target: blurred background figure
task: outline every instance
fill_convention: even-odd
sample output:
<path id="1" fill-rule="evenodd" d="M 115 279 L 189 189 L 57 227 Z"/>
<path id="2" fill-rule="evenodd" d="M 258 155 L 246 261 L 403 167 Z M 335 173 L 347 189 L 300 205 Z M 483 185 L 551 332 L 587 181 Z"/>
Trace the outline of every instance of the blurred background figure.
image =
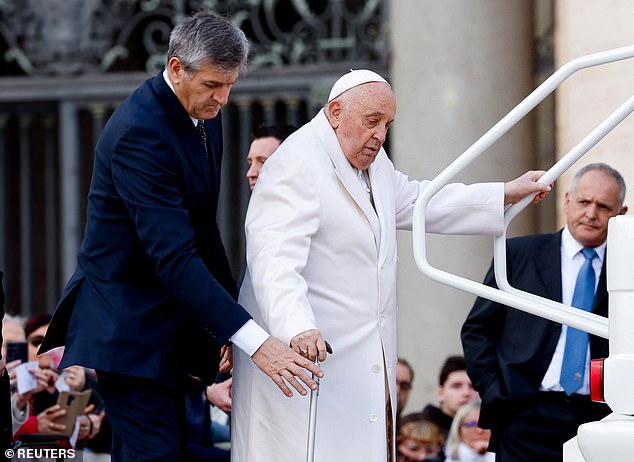
<path id="1" fill-rule="evenodd" d="M 3 455 L 10 446 L 13 432 L 12 422 L 10 395 L 10 383 L 8 374 L 5 369 L 5 361 L 6 349 L 4 343 L 2 330 L 0 330 L 0 344 L 3 348 L 0 352 L 0 450 Z M 4 326 L 4 302 L 5 298 L 2 284 L 3 276 L 2 270 L 0 272 L 0 316 L 3 320 L 3 328 Z"/>
<path id="2" fill-rule="evenodd" d="M 24 328 L 28 344 L 28 360 L 31 361 L 42 360 L 43 362 L 52 360 L 50 354 L 46 354 L 38 356 L 38 350 L 48 329 L 51 319 L 51 315 L 47 313 L 42 313 L 33 316 L 25 323 Z M 50 367 L 50 363 L 42 365 Z"/>
<path id="3" fill-rule="evenodd" d="M 231 412 L 231 389 L 232 378 L 205 387 L 203 384 L 191 380 L 187 385 L 186 396 L 186 406 L 188 433 L 188 462 L 230 462 L 230 452 L 228 448 L 217 445 L 223 435 L 218 435 L 218 428 L 213 426 L 212 415 L 212 406 L 219 406 L 222 401 L 227 405 L 221 408 L 227 413 Z"/>
<path id="4" fill-rule="evenodd" d="M 437 425 L 432 422 L 421 418 L 421 413 L 415 413 L 403 417 L 403 422 L 399 427 L 397 431 L 396 441 L 397 451 L 397 462 L 441 461 L 443 446 L 444 448 L 445 438 L 441 429 Z"/>
<path id="5" fill-rule="evenodd" d="M 10 414 L 12 423 L 11 434 L 11 442 L 13 439 L 13 435 L 24 423 L 28 415 L 24 406 L 18 406 L 16 389 L 16 375 L 14 368 L 23 362 L 21 359 L 10 359 L 6 363 L 6 373 L 9 380 L 9 389 L 10 403 L 6 413 L 3 409 L 2 418 L 4 423 L 10 421 L 7 420 Z M 24 319 L 6 314 L 5 314 L 2 320 L 2 341 L 1 352 L 2 358 L 7 359 L 7 342 L 26 342 L 26 337 L 24 327 Z M 3 395 L 2 400 L 6 399 Z"/>
<path id="6" fill-rule="evenodd" d="M 443 431 L 446 438 L 448 434 L 454 417 L 460 407 L 469 402 L 478 399 L 478 394 L 474 390 L 470 379 L 466 371 L 466 364 L 463 356 L 449 356 L 445 361 L 440 371 L 436 395 L 440 405 L 439 408 L 429 403 L 423 410 L 423 414 L 425 418 L 437 424 Z"/>
<path id="7" fill-rule="evenodd" d="M 446 450 L 447 462 L 495 462 L 495 454 L 488 451 L 489 442 L 491 434 L 490 430 L 485 429 L 478 427 L 478 422 L 480 410 L 480 401 L 473 401 L 461 407 L 454 417 L 447 442 Z"/>
<path id="8" fill-rule="evenodd" d="M 397 409 L 396 416 L 397 422 L 406 404 L 413 385 L 414 375 L 413 369 L 407 360 L 399 357 L 397 360 L 396 371 L 397 401 Z"/>
<path id="9" fill-rule="evenodd" d="M 255 130 L 247 157 L 247 161 L 249 165 L 246 175 L 251 191 L 255 187 L 261 168 L 266 161 L 286 138 L 298 128 L 292 125 L 273 125 L 271 126 L 261 126 Z"/>
<path id="10" fill-rule="evenodd" d="M 110 460 L 111 435 L 109 426 L 106 420 L 94 373 L 80 366 L 70 366 L 62 371 L 57 368 L 62 353 L 56 350 L 39 356 L 37 351 L 45 336 L 51 319 L 50 314 L 42 313 L 33 316 L 27 320 L 23 328 L 21 318 L 7 317 L 3 321 L 3 328 L 7 333 L 7 339 L 24 340 L 28 341 L 28 361 L 37 363 L 28 369 L 37 380 L 37 387 L 21 394 L 16 388 L 16 367 L 21 363 L 20 359 L 7 364 L 12 386 L 11 401 L 13 421 L 14 441 L 24 439 L 23 435 L 42 434 L 56 435 L 64 431 L 66 427 L 57 420 L 66 412 L 57 404 L 60 388 L 66 387 L 73 391 L 92 390 L 89 405 L 86 409 L 86 415 L 80 417 L 78 421 L 79 428 L 76 448 L 84 450 L 83 458 L 84 462 L 106 462 Z"/>
<path id="11" fill-rule="evenodd" d="M 7 342 L 25 342 L 26 338 L 24 328 L 24 319 L 20 317 L 5 314 L 2 320 L 2 343 L 1 352 L 2 358 L 6 359 L 6 348 Z"/>

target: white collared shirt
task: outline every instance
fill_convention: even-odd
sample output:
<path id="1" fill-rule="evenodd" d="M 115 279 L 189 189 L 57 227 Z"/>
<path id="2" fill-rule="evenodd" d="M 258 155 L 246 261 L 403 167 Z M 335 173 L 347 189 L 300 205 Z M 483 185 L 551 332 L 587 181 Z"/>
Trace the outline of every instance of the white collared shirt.
<path id="1" fill-rule="evenodd" d="M 571 305 L 578 272 L 586 258 L 579 252 L 585 247 L 575 240 L 566 226 L 562 232 L 561 245 L 562 303 L 566 305 Z M 562 324 L 562 331 L 550 364 L 541 383 L 540 391 L 563 391 L 563 387 L 559 383 L 568 327 Z M 606 242 L 595 248 L 598 257 L 593 259 L 592 264 L 595 274 L 595 293 L 600 276 L 605 256 Z M 589 372 L 590 352 L 589 347 L 586 356 L 586 364 L 582 387 L 575 393 L 584 394 L 589 394 Z"/>
<path id="2" fill-rule="evenodd" d="M 163 74 L 162 74 L 165 81 L 172 91 L 176 94 L 175 91 L 174 87 L 169 78 L 169 74 L 167 70 L 168 69 L 164 69 Z M 199 119 L 194 118 L 190 116 L 191 119 L 194 126 L 197 126 Z"/>

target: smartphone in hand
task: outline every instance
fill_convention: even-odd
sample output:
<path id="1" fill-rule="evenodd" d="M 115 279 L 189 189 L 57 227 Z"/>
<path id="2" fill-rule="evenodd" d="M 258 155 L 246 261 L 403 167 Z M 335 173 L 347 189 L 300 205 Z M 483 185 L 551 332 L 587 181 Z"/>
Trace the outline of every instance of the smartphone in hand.
<path id="1" fill-rule="evenodd" d="M 81 392 L 69 391 L 63 391 L 59 394 L 57 404 L 59 404 L 62 409 L 66 410 L 66 414 L 64 416 L 57 418 L 55 422 L 64 424 L 66 428 L 62 434 L 71 437 L 77 417 L 84 414 L 84 410 L 88 404 L 92 390 L 89 389 Z"/>
<path id="2" fill-rule="evenodd" d="M 5 362 L 8 363 L 17 359 L 21 360 L 22 364 L 28 362 L 28 344 L 26 341 L 22 342 L 18 341 L 7 341 L 6 344 L 6 358 Z"/>

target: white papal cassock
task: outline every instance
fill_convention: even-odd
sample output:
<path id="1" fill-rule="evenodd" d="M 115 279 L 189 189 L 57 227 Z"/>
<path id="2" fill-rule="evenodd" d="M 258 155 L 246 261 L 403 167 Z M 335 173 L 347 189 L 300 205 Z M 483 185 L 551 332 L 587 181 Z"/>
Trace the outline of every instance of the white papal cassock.
<path id="1" fill-rule="evenodd" d="M 317 419 L 315 460 L 319 462 L 385 462 L 387 451 L 386 424 L 386 400 L 391 399 L 392 410 L 396 408 L 395 366 L 396 362 L 396 274 L 397 264 L 396 229 L 411 229 L 414 202 L 425 182 L 410 181 L 395 168 L 382 149 L 369 171 L 374 206 L 341 149 L 324 112 L 320 111 L 316 117 L 288 138 L 264 166 L 250 201 L 246 221 L 248 270 L 241 289 L 240 301 L 263 327 L 287 344 L 293 336 L 310 329 L 318 329 L 335 351 L 321 366 L 326 376 L 321 381 Z M 232 431 L 232 462 L 304 462 L 306 453 L 309 399 L 295 392 L 292 398 L 285 397 L 271 380 L 257 368 L 245 354 L 234 348 Z M 498 234 L 502 232 L 504 187 L 501 182 L 467 186 L 459 184 L 447 186 L 431 201 L 426 220 L 426 231 L 458 234 Z"/>

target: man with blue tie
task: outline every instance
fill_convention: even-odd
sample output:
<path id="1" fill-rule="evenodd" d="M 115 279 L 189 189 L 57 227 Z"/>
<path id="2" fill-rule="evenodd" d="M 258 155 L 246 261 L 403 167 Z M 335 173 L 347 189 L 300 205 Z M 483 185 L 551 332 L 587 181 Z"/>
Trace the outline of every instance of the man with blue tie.
<path id="1" fill-rule="evenodd" d="M 610 413 L 607 405 L 591 402 L 589 395 L 589 359 L 608 357 L 608 340 L 478 297 L 462 328 L 462 340 L 468 373 L 482 398 L 480 426 L 492 429 L 491 450 L 496 452 L 496 462 L 561 462 L 564 442 L 576 435 L 578 426 L 586 422 L 599 419 Z M 628 212 L 624 202 L 626 187 L 620 172 L 603 163 L 592 163 L 576 172 L 564 200 L 566 227 L 557 233 L 526 236 L 508 240 L 507 245 L 507 273 L 510 284 L 516 288 L 604 316 L 608 313 L 605 266 L 607 228 L 609 218 Z M 485 284 L 495 285 L 492 267 L 486 276 Z"/>
<path id="2" fill-rule="evenodd" d="M 76 364 L 96 369 L 101 392 L 113 431 L 112 461 L 186 461 L 185 386 L 188 374 L 211 384 L 219 367 L 221 346 L 231 343 L 246 354 L 289 397 L 293 386 L 301 395 L 307 393 L 302 383 L 315 390 L 316 384 L 309 374 L 323 375 L 317 366 L 268 334 L 252 320 L 250 315 L 235 301 L 237 295 L 216 221 L 222 149 L 221 108 L 226 104 L 231 89 L 247 62 L 248 45 L 244 34 L 230 22 L 213 13 L 202 12 L 181 21 L 171 33 L 165 71 L 148 80 L 120 105 L 107 123 L 96 146 L 94 168 L 88 200 L 86 229 L 78 257 L 78 267 L 64 290 L 41 351 L 66 344 L 61 368 Z M 230 367 L 230 349 L 224 349 L 222 369 Z"/>

